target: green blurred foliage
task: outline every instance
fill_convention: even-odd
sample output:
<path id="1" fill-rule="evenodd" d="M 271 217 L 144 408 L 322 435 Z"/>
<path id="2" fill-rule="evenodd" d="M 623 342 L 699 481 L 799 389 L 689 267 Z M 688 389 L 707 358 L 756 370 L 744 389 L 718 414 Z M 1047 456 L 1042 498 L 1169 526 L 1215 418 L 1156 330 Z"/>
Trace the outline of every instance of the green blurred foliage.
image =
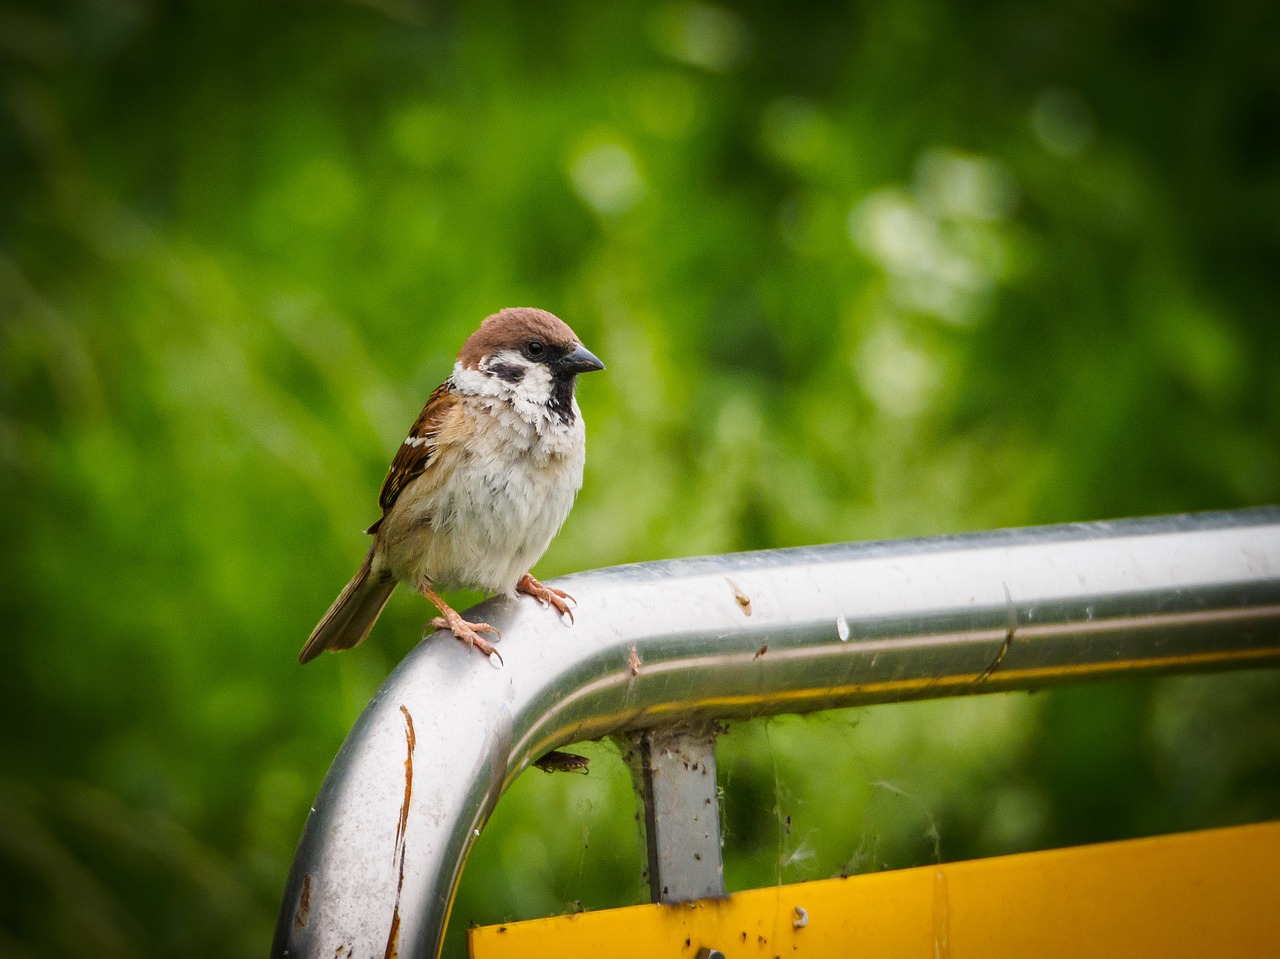
<path id="1" fill-rule="evenodd" d="M 398 594 L 365 647 L 299 670 L 295 651 L 358 561 L 389 454 L 479 318 L 505 305 L 537 304 L 563 316 L 610 367 L 580 391 L 591 437 L 586 489 L 540 574 L 679 555 L 1257 504 L 1280 499 L 1280 13 L 1264 3 L 949 3 L 915 0 L 823 5 L 298 3 L 64 0 L 0 6 L 0 515 L 6 660 L 0 753 L 0 954 L 19 956 L 261 955 L 309 802 L 344 733 L 430 613 L 420 598 Z M 1280 815 L 1280 686 L 1262 672 L 874 709 L 735 727 L 720 751 L 731 887 Z M 453 950 L 465 923 L 637 901 L 640 865 L 629 789 L 613 746 L 598 744 L 590 776 L 523 776 L 481 836 L 455 910 Z"/>

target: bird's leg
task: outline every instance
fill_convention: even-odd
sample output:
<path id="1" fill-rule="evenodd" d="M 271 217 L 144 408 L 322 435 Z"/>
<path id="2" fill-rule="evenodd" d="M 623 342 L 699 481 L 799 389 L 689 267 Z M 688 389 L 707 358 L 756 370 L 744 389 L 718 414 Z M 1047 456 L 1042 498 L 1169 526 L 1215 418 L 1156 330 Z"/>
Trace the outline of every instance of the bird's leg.
<path id="1" fill-rule="evenodd" d="M 555 607 L 562 616 L 567 614 L 570 624 L 575 620 L 569 603 L 576 605 L 576 600 L 569 594 L 556 588 L 546 586 L 533 578 L 531 574 L 527 573 L 521 577 L 516 586 L 516 590 L 530 595 L 544 604 L 549 604 Z"/>
<path id="2" fill-rule="evenodd" d="M 469 648 L 476 648 L 487 657 L 497 655 L 500 663 L 502 659 L 493 645 L 478 635 L 481 631 L 492 632 L 500 636 L 499 630 L 486 623 L 471 623 L 463 619 L 461 615 L 449 606 L 444 600 L 432 587 L 429 581 L 422 579 L 418 585 L 419 591 L 439 609 L 442 615 L 431 620 L 430 626 L 440 629 L 448 629 Z"/>

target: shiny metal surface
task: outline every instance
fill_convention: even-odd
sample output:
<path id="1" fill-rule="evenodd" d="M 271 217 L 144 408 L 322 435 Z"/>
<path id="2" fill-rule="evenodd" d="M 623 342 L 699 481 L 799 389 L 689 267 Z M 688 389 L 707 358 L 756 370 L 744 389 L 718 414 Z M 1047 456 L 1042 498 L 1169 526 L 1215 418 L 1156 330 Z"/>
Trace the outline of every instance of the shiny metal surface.
<path id="1" fill-rule="evenodd" d="M 468 613 L 502 629 L 505 666 L 499 670 L 449 637 L 428 638 L 404 659 L 357 721 L 327 775 L 305 828 L 284 896 L 273 956 L 437 956 L 460 871 L 473 841 L 506 787 L 533 759 L 556 746 L 626 730 L 890 701 L 1014 689 L 1138 674 L 1280 663 L 1280 508 L 1012 530 L 907 541 L 852 544 L 662 562 L 588 572 L 556 581 L 577 598 L 576 625 L 569 627 L 530 599 L 488 601 Z"/>
<path id="2" fill-rule="evenodd" d="M 631 746 L 626 757 L 642 808 L 651 902 L 674 903 L 725 896 L 715 750 L 716 728 L 711 727 L 644 730 L 628 737 Z"/>

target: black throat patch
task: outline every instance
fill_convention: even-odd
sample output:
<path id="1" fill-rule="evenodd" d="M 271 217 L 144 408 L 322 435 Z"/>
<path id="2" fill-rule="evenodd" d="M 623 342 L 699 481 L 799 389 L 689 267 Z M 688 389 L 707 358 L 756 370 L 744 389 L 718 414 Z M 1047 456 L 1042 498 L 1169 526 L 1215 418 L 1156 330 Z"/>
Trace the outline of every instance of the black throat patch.
<path id="1" fill-rule="evenodd" d="M 553 377 L 550 397 L 547 405 L 549 410 L 565 425 L 572 425 L 574 421 L 573 401 L 575 390 L 575 377 L 571 376 L 566 378 Z"/>

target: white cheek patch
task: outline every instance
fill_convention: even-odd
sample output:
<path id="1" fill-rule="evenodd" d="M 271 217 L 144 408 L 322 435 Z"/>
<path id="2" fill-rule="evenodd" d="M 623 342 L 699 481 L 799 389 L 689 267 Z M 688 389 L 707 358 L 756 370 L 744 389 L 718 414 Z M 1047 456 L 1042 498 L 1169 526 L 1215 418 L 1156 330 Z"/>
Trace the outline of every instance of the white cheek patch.
<path id="1" fill-rule="evenodd" d="M 480 369 L 470 369 L 457 362 L 454 367 L 451 379 L 458 390 L 464 394 L 478 396 L 501 396 L 501 382 Z"/>
<path id="2" fill-rule="evenodd" d="M 576 421 L 579 413 L 572 397 L 572 383 L 556 380 L 547 365 L 529 360 L 516 351 L 504 350 L 483 359 L 478 369 L 469 369 L 456 362 L 451 379 L 454 387 L 463 394 L 492 401 L 520 420 L 528 428 L 528 440 L 562 432 Z M 566 385 L 569 390 L 567 397 L 563 396 Z M 566 404 L 567 414 L 560 408 Z M 497 409 L 490 409 L 493 414 L 498 415 Z"/>
<path id="3" fill-rule="evenodd" d="M 491 377 L 499 379 L 513 388 L 520 383 L 534 365 L 517 351 L 505 350 L 483 359 L 480 364 L 480 370 Z"/>
<path id="4" fill-rule="evenodd" d="M 530 365 L 521 380 L 514 385 L 513 392 L 519 397 L 527 402 L 541 406 L 549 401 L 551 394 L 552 379 L 550 371 L 544 364 L 536 363 Z"/>
<path id="5" fill-rule="evenodd" d="M 470 369 L 455 363 L 453 382 L 460 391 L 471 395 L 490 396 L 537 406 L 544 406 L 552 395 L 552 374 L 545 364 L 530 361 L 517 351 L 504 350 L 483 359 L 478 369 Z"/>

